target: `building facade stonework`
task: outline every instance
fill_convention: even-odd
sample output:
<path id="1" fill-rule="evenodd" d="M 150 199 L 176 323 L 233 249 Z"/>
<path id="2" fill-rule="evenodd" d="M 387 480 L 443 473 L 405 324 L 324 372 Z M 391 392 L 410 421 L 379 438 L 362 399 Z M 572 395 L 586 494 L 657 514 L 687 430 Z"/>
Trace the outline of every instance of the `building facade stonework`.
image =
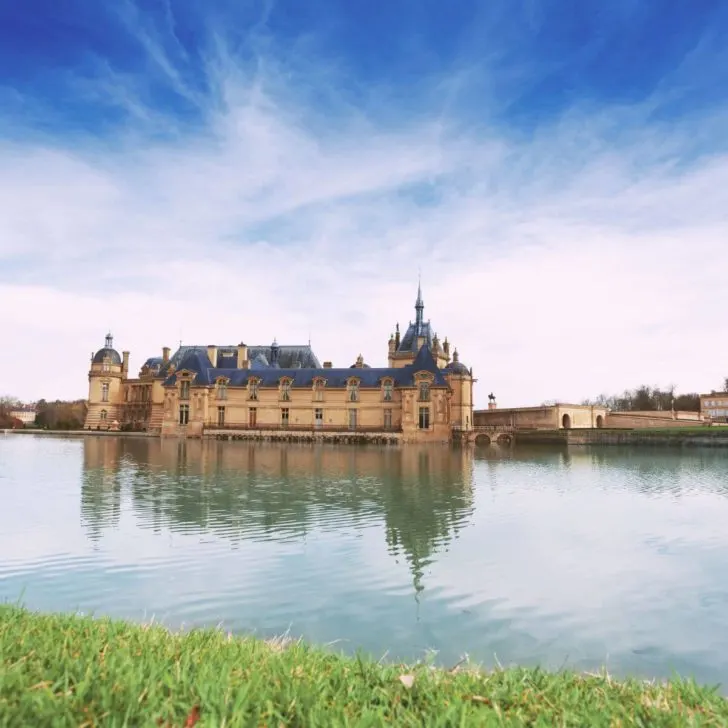
<path id="1" fill-rule="evenodd" d="M 401 337 L 398 323 L 388 342 L 386 367 L 377 368 L 367 365 L 360 354 L 352 365 L 335 369 L 330 362 L 320 363 L 310 346 L 280 345 L 274 340 L 270 346 L 231 345 L 181 346 L 172 356 L 169 348 L 162 349 L 162 356 L 147 359 L 136 378 L 129 378 L 129 352 L 116 352 L 110 333 L 103 348 L 92 355 L 89 376 L 89 402 L 86 429 L 133 429 L 166 435 L 194 437 L 224 433 L 264 433 L 272 437 L 296 433 L 386 433 L 403 442 L 448 442 L 473 430 L 473 376 L 446 339 L 441 342 L 424 315 L 424 305 L 419 287 L 415 308 L 415 318 Z"/>

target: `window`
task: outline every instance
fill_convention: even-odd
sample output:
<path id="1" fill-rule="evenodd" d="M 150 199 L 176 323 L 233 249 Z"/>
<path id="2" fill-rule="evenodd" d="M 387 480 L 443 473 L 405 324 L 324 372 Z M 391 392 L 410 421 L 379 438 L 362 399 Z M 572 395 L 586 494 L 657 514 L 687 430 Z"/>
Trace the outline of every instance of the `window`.
<path id="1" fill-rule="evenodd" d="M 225 422 L 225 406 L 218 406 L 217 411 L 217 420 L 218 426 L 224 426 Z"/>
<path id="2" fill-rule="evenodd" d="M 384 429 L 388 430 L 392 428 L 392 409 L 384 409 Z"/>
<path id="3" fill-rule="evenodd" d="M 221 400 L 227 400 L 228 391 L 226 382 L 220 382 L 218 385 L 218 398 Z"/>
<path id="4" fill-rule="evenodd" d="M 430 401 L 430 384 L 426 382 L 422 382 L 419 386 L 419 401 Z"/>
<path id="5" fill-rule="evenodd" d="M 109 372 L 110 370 L 110 362 L 108 358 L 104 358 L 102 366 L 102 371 L 105 372 Z"/>
<path id="6" fill-rule="evenodd" d="M 281 399 L 284 401 L 290 401 L 291 397 L 291 384 L 290 380 L 281 380 Z"/>
<path id="7" fill-rule="evenodd" d="M 255 427 L 257 424 L 257 412 L 256 408 L 250 408 L 249 411 L 249 427 Z"/>
<path id="8" fill-rule="evenodd" d="M 349 429 L 354 430 L 357 426 L 357 410 L 351 409 L 353 410 L 349 410 Z"/>
<path id="9" fill-rule="evenodd" d="M 314 422 L 316 427 L 321 427 L 323 424 L 323 408 L 316 408 L 314 412 Z"/>
<path id="10" fill-rule="evenodd" d="M 104 422 L 107 420 L 107 412 L 106 410 L 102 410 L 100 413 L 100 420 Z"/>
<path id="11" fill-rule="evenodd" d="M 108 382 L 104 382 L 103 384 L 102 382 L 102 387 L 101 398 L 103 402 L 108 402 L 109 400 L 109 384 Z"/>
<path id="12" fill-rule="evenodd" d="M 359 401 L 359 381 L 351 381 L 348 386 L 349 394 L 349 402 L 355 402 Z"/>
<path id="13" fill-rule="evenodd" d="M 315 380 L 314 385 L 314 401 L 320 402 L 324 400 L 324 390 L 325 384 L 323 380 Z"/>
<path id="14" fill-rule="evenodd" d="M 289 423 L 289 409 L 287 408 L 282 408 L 281 413 L 281 424 L 283 428 L 288 427 Z"/>
<path id="15" fill-rule="evenodd" d="M 179 425 L 187 425 L 189 421 L 189 404 L 181 404 L 179 408 Z"/>
<path id="16" fill-rule="evenodd" d="M 391 380 L 386 380 L 383 384 L 383 400 L 388 402 L 393 400 L 393 384 Z"/>
<path id="17" fill-rule="evenodd" d="M 258 390 L 259 384 L 258 380 L 252 379 L 249 383 L 249 398 L 252 400 L 258 400 Z"/>
<path id="18" fill-rule="evenodd" d="M 429 407 L 419 407 L 419 429 L 429 429 L 430 425 L 430 411 Z"/>
<path id="19" fill-rule="evenodd" d="M 183 380 L 180 385 L 180 400 L 188 400 L 190 392 L 190 384 L 188 380 Z"/>

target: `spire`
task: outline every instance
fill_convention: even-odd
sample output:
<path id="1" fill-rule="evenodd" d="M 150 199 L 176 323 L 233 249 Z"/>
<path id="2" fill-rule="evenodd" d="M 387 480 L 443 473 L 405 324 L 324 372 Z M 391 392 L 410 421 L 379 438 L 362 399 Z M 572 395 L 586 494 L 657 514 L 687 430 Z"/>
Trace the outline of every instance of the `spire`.
<path id="1" fill-rule="evenodd" d="M 418 289 L 417 298 L 415 306 L 416 312 L 416 327 L 418 334 L 421 330 L 423 325 L 423 317 L 424 305 L 422 297 L 421 288 L 421 280 L 418 275 Z"/>

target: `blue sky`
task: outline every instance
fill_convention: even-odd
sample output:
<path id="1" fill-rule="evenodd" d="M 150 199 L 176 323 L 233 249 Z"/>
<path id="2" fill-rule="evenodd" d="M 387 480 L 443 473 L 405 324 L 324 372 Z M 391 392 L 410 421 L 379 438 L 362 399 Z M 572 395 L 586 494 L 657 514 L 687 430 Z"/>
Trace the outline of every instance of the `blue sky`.
<path id="1" fill-rule="evenodd" d="M 547 399 L 576 400 L 645 383 L 708 391 L 728 375 L 728 340 L 723 336 L 728 299 L 723 273 L 728 233 L 728 11 L 726 2 L 539 0 L 442 3 L 433 0 L 266 2 L 0 0 L 0 329 L 15 351 L 50 350 L 63 363 L 46 382 L 44 357 L 0 356 L 0 392 L 25 398 L 84 396 L 88 355 L 112 328 L 118 348 L 131 350 L 133 369 L 167 344 L 312 340 L 319 357 L 346 366 L 361 352 L 371 365 L 385 364 L 387 336 L 412 317 L 418 270 L 422 271 L 426 310 L 441 337 L 447 335 L 479 378 L 477 405 L 493 390 L 502 405 L 533 404 Z"/>

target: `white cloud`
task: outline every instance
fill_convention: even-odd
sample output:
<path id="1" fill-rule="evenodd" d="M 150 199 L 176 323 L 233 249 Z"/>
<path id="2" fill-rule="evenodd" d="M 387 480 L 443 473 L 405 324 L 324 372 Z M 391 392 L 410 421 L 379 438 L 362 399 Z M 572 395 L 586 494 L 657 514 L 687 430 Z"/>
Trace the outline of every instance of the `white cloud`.
<path id="1" fill-rule="evenodd" d="M 5 346 L 0 354 L 0 390 L 26 399 L 85 396 L 88 356 L 111 327 L 118 348 L 132 351 L 132 368 L 182 338 L 186 343 L 305 342 L 310 335 L 318 357 L 346 366 L 361 352 L 372 366 L 386 364 L 386 341 L 397 320 L 403 325 L 412 317 L 418 267 L 422 272 L 426 311 L 441 336 L 447 335 L 478 378 L 476 405 L 493 389 L 502 406 L 537 403 L 546 399 L 576 400 L 645 383 L 676 384 L 680 390 L 708 390 L 728 375 L 728 342 L 722 334 L 728 297 L 720 266 L 728 239 L 728 157 L 716 136 L 712 155 L 697 156 L 692 126 L 646 125 L 645 116 L 660 100 L 633 109 L 573 110 L 556 124 L 540 128 L 530 139 L 516 138 L 500 125 L 470 131 L 436 108 L 431 118 L 376 114 L 337 96 L 337 69 L 326 69 L 300 90 L 270 58 L 240 67 L 220 42 L 217 55 L 206 60 L 207 85 L 215 90 L 198 126 L 180 127 L 178 119 L 144 103 L 139 81 L 103 68 L 83 88 L 132 110 L 136 126 L 115 140 L 67 136 L 0 143 L 0 329 Z M 143 38 L 153 66 L 179 91 L 186 81 L 149 33 Z M 310 90 L 320 81 L 331 117 L 313 103 Z M 722 134 L 717 111 L 702 124 L 703 134 Z M 186 100 L 199 105 L 205 99 L 190 90 Z"/>

